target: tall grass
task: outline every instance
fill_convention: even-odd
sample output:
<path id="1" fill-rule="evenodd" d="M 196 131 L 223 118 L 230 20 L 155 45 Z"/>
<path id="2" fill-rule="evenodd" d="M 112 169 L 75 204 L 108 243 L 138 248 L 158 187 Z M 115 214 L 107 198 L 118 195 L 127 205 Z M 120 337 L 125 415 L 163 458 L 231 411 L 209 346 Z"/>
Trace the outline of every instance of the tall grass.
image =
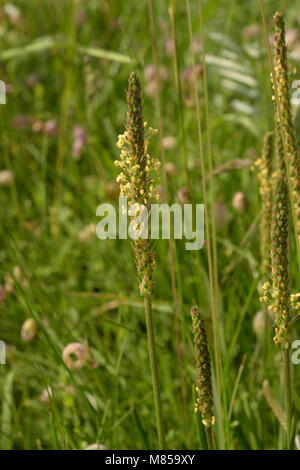
<path id="1" fill-rule="evenodd" d="M 272 212 L 271 239 L 271 261 L 272 283 L 271 289 L 272 303 L 268 308 L 274 313 L 275 321 L 275 332 L 274 343 L 281 346 L 286 420 L 287 448 L 291 447 L 293 409 L 290 349 L 291 351 L 291 326 L 292 322 L 290 280 L 290 268 L 288 252 L 289 222 L 289 210 L 288 193 L 290 197 L 290 204 L 292 209 L 295 233 L 295 239 L 299 262 L 299 237 L 298 230 L 299 222 L 298 218 L 299 214 L 298 200 L 299 196 L 299 174 L 298 153 L 296 148 L 289 93 L 289 83 L 286 50 L 285 28 L 282 13 L 276 11 L 274 19 L 276 33 L 274 41 L 275 45 L 275 66 L 273 63 L 268 36 L 266 20 L 262 1 L 260 1 L 261 12 L 263 21 L 268 52 L 272 70 L 272 83 L 275 94 L 274 98 L 276 103 L 275 112 L 275 125 L 277 133 L 276 145 L 277 149 L 277 173 Z M 268 301 L 267 293 L 269 286 L 267 282 L 264 287 L 264 300 Z"/>
<path id="2" fill-rule="evenodd" d="M 179 313 L 182 309 L 182 300 L 180 297 L 180 291 L 178 288 L 180 281 L 180 272 L 178 264 L 178 257 L 176 251 L 176 243 L 171 238 L 168 242 L 168 247 L 170 263 L 171 284 L 174 310 L 175 329 L 177 349 L 181 388 L 181 393 L 185 418 L 187 418 L 187 394 L 183 369 L 184 363 L 183 365 L 184 359 L 182 349 L 181 338 L 183 338 L 183 346 L 186 341 L 186 332 L 184 315 Z M 165 152 L 163 143 L 164 131 L 160 92 L 161 88 L 160 83 L 159 69 L 154 21 L 153 6 L 152 0 L 148 0 L 148 8 L 150 24 L 150 29 L 152 49 L 152 54 L 155 70 L 156 94 L 159 124 L 160 146 L 160 150 L 162 162 L 163 184 L 163 194 L 164 200 L 167 204 L 169 201 L 169 193 L 166 170 Z M 188 165 L 186 161 L 184 165 Z M 180 87 L 179 82 L 177 87 Z"/>
<path id="3" fill-rule="evenodd" d="M 1 365 L 0 390 L 3 398 L 0 413 L 1 447 L 9 449 L 83 449 L 91 447 L 114 449 L 192 448 L 197 449 L 268 449 L 295 448 L 295 435 L 299 434 L 299 377 L 290 357 L 292 340 L 299 334 L 296 291 L 299 274 L 298 234 L 288 237 L 297 224 L 297 176 L 295 144 L 299 140 L 298 129 L 294 129 L 288 95 L 287 53 L 282 15 L 276 15 L 278 53 L 270 48 L 267 24 L 273 7 L 269 1 L 267 21 L 261 4 L 266 43 L 274 87 L 274 101 L 260 99 L 270 91 L 261 43 L 259 2 L 191 1 L 148 2 L 148 15 L 142 2 L 86 2 L 15 0 L 23 18 L 13 23 L 6 12 L 1 18 L 1 78 L 9 84 L 8 105 L 1 107 L 0 201 L 3 208 L 0 232 L 0 304 L 1 338 L 7 345 L 7 365 Z M 125 240 L 98 241 L 94 236 L 95 208 L 103 201 L 117 205 L 118 190 L 114 181 L 124 159 L 114 167 L 117 151 L 114 140 L 125 119 L 124 85 L 134 65 L 142 78 L 144 111 L 159 128 L 159 143 L 153 147 L 162 163 L 163 202 L 175 202 L 179 188 L 188 188 L 189 202 L 205 202 L 205 246 L 201 253 L 187 253 L 179 240 L 156 241 L 155 248 L 136 239 L 132 249 Z M 250 167 L 262 145 L 261 129 L 273 130 L 276 159 L 271 155 L 270 136 L 265 140 L 258 194 Z M 64 362 L 62 351 L 73 341 L 89 352 L 85 363 L 75 371 Z M 86 140 L 79 160 L 72 156 L 73 128 L 79 125 L 85 130 Z M 274 319 L 274 334 L 268 321 L 260 323 L 257 289 Z M 296 10 L 300 2 L 282 2 L 289 28 L 296 24 Z M 135 142 L 142 163 L 149 126 L 143 127 L 139 104 L 139 128 L 144 139 Z M 144 201 L 146 173 L 144 166 L 136 175 Z M 236 193 L 243 193 L 245 205 L 239 209 L 231 203 Z M 47 133 L 46 121 L 57 120 L 59 133 Z M 167 175 L 165 162 L 171 162 L 177 173 Z M 165 136 L 172 136 L 173 148 L 165 148 Z M 13 178 L 7 181 L 1 169 L 13 172 Z M 34 334 L 24 334 L 34 318 Z M 196 368 L 193 351 L 193 336 L 196 341 Z M 137 294 L 137 272 L 142 296 Z M 190 305 L 198 305 L 197 309 L 190 316 Z M 197 391 L 192 384 L 197 371 Z M 131 78 L 140 90 L 135 73 Z M 202 75 L 196 74 L 200 62 Z M 261 287 L 261 279 L 270 283 Z M 40 15 L 35 15 L 38 2 Z"/>
<path id="4" fill-rule="evenodd" d="M 144 299 L 149 353 L 155 408 L 159 446 L 160 450 L 165 448 L 162 408 L 159 382 L 152 309 L 153 277 L 153 268 L 155 264 L 154 254 L 149 241 L 143 235 L 145 230 L 144 223 L 138 221 L 135 206 L 141 204 L 149 208 L 155 195 L 157 200 L 160 196 L 154 186 L 160 164 L 159 160 L 155 163 L 148 153 L 149 139 L 156 131 L 151 128 L 147 129 L 147 124 L 143 119 L 141 84 L 136 73 L 132 72 L 129 78 L 127 97 L 127 123 L 126 130 L 123 135 L 119 135 L 117 145 L 121 150 L 120 161 L 116 160 L 115 165 L 121 167 L 122 170 L 116 181 L 120 184 L 120 196 L 128 198 L 130 209 L 134 209 L 136 212 L 131 214 L 135 232 L 134 247 L 138 276 L 140 282 L 139 286 L 140 292 Z M 147 215 L 147 224 L 150 219 Z"/>
<path id="5" fill-rule="evenodd" d="M 194 98 L 196 109 L 199 151 L 201 170 L 203 198 L 205 209 L 205 225 L 207 248 L 207 253 L 209 277 L 210 289 L 209 287 L 210 296 L 211 312 L 213 328 L 214 353 L 217 384 L 217 400 L 219 408 L 221 429 L 221 449 L 225 445 L 223 415 L 222 395 L 221 394 L 222 384 L 220 362 L 220 339 L 217 321 L 218 321 L 216 311 L 216 296 L 218 292 L 218 287 L 215 283 L 213 259 L 211 244 L 210 219 L 208 213 L 208 200 L 206 184 L 206 173 L 204 155 L 202 128 L 198 91 L 198 87 L 194 46 L 190 4 L 189 0 L 186 0 L 187 15 L 188 19 L 189 38 L 193 69 L 194 94 Z"/>

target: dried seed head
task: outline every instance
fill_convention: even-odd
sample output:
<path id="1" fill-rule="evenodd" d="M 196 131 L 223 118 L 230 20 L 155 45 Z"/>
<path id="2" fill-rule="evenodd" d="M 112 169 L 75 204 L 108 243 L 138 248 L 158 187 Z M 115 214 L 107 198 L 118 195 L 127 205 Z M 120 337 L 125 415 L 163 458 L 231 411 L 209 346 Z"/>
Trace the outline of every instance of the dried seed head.
<path id="1" fill-rule="evenodd" d="M 189 192 L 187 188 L 184 187 L 184 188 L 179 189 L 177 193 L 177 197 L 180 204 L 185 205 L 183 204 L 188 204 L 190 200 Z"/>
<path id="2" fill-rule="evenodd" d="M 191 313 L 193 328 L 193 332 L 195 347 L 196 366 L 197 376 L 197 388 L 198 398 L 195 405 L 195 411 L 200 411 L 204 426 L 209 427 L 214 424 L 213 403 L 211 368 L 211 363 L 209 351 L 208 349 L 207 338 L 204 322 L 197 307 L 192 307 Z"/>
<path id="3" fill-rule="evenodd" d="M 51 401 L 53 394 L 52 390 L 50 386 L 46 386 L 48 387 L 44 388 L 39 398 L 40 401 L 45 403 L 49 403 Z"/>
<path id="4" fill-rule="evenodd" d="M 163 147 L 167 150 L 169 150 L 175 147 L 177 140 L 176 142 L 176 137 L 172 136 L 167 136 L 163 138 Z"/>
<path id="5" fill-rule="evenodd" d="M 34 318 L 28 318 L 23 324 L 21 330 L 21 337 L 24 342 L 30 342 L 33 340 L 37 333 L 37 324 Z"/>
<path id="6" fill-rule="evenodd" d="M 176 166 L 173 162 L 167 162 L 165 165 L 165 167 L 166 175 L 172 177 L 177 175 L 178 174 L 178 170 Z"/>
<path id="7" fill-rule="evenodd" d="M 63 360 L 67 366 L 69 368 L 75 370 L 82 368 L 86 361 L 88 357 L 88 353 L 86 347 L 80 343 L 73 342 L 73 343 L 68 344 L 64 349 L 62 355 Z M 78 359 L 74 360 L 73 360 L 72 356 L 74 356 Z"/>
<path id="8" fill-rule="evenodd" d="M 107 448 L 103 445 L 101 444 L 96 443 L 92 444 L 86 447 L 84 450 L 107 450 Z"/>
<path id="9" fill-rule="evenodd" d="M 240 213 L 242 213 L 245 211 L 246 205 L 246 198 L 244 193 L 239 191 L 234 194 L 232 201 L 232 205 L 235 210 Z"/>
<path id="10" fill-rule="evenodd" d="M 9 186 L 13 183 L 14 178 L 14 174 L 12 171 L 8 170 L 3 170 L 1 171 L 0 172 L 0 185 Z"/>

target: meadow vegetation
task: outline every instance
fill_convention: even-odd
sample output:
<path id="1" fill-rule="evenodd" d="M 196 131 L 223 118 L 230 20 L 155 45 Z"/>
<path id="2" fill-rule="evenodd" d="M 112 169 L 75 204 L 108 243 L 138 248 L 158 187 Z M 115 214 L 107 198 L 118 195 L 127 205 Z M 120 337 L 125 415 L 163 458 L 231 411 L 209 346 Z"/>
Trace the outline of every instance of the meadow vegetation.
<path id="1" fill-rule="evenodd" d="M 0 340 L 6 344 L 6 364 L 0 364 L 0 449 L 84 449 L 94 444 L 109 449 L 284 449 L 300 447 L 300 365 L 291 363 L 292 343 L 299 338 L 300 194 L 300 115 L 297 104 L 291 104 L 293 82 L 300 78 L 300 1 L 150 0 L 139 2 L 113 0 L 18 0 L 0 3 L 0 79 L 6 83 L 6 104 L 0 104 Z M 99 240 L 96 236 L 96 208 L 107 201 L 118 207 L 120 191 L 138 202 L 205 203 L 205 247 L 200 251 L 186 251 L 185 240 L 157 240 L 153 243 L 115 239 Z M 126 166 L 129 180 L 123 181 L 119 171 Z M 151 134 L 149 158 L 147 138 Z"/>

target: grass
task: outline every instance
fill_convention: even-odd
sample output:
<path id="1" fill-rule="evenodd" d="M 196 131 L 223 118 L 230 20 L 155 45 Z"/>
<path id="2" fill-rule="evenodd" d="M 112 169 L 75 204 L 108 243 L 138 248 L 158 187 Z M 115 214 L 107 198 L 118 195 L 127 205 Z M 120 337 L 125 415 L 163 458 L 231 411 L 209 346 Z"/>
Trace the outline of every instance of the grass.
<path id="1" fill-rule="evenodd" d="M 7 344 L 7 365 L 0 365 L 0 449 L 80 449 L 97 442 L 110 449 L 157 449 L 157 439 L 143 302 L 136 280 L 136 269 L 130 244 L 125 240 L 99 240 L 85 228 L 97 223 L 96 208 L 101 203 L 115 200 L 113 183 L 118 173 L 113 164 L 119 154 L 114 142 L 125 127 L 127 75 L 134 69 L 138 71 L 144 86 L 144 118 L 154 127 L 162 127 L 161 137 L 176 137 L 173 148 L 164 148 L 165 161 L 176 165 L 177 175 L 166 174 L 169 202 L 177 201 L 179 190 L 189 184 L 192 201 L 200 203 L 204 201 L 197 116 L 191 71 L 193 67 L 186 3 L 178 1 L 170 18 L 168 7 L 175 3 L 153 1 L 153 20 L 160 85 L 161 123 L 150 65 L 154 62 L 147 4 L 142 2 L 94 1 L 78 2 L 41 0 L 13 1 L 20 8 L 22 20 L 14 24 L 6 15 L 1 24 L 1 79 L 11 85 L 6 105 L 0 105 L 0 168 L 15 172 L 11 186 L 0 186 L 1 219 L 0 232 L 0 285 L 10 274 L 14 282 L 13 291 L 0 303 L 1 339 Z M 204 73 L 197 83 L 203 156 L 210 221 L 215 200 L 216 233 L 209 270 L 206 248 L 192 255 L 184 249 L 184 241 L 173 242 L 173 265 L 170 270 L 169 244 L 167 240 L 157 240 L 153 313 L 166 443 L 169 449 L 201 449 L 206 447 L 204 430 L 198 414 L 194 414 L 195 369 L 190 307 L 197 304 L 205 320 L 212 359 L 217 345 L 221 378 L 213 358 L 213 380 L 217 445 L 229 449 L 278 449 L 286 447 L 286 432 L 265 399 L 263 383 L 268 380 L 273 397 L 284 409 L 283 378 L 280 373 L 280 349 L 274 345 L 272 327 L 267 336 L 267 354 L 263 341 L 253 328 L 253 319 L 260 306 L 261 264 L 259 230 L 261 205 L 257 179 L 250 166 L 221 172 L 213 176 L 213 193 L 211 173 L 229 162 L 255 160 L 260 155 L 264 133 L 273 129 L 273 108 L 269 78 L 271 70 L 262 27 L 259 3 L 217 0 L 202 1 L 203 29 L 199 29 L 199 1 L 190 0 L 192 31 L 196 66 L 201 63 L 200 36 L 204 35 L 207 60 L 207 81 Z M 283 9 L 288 29 L 298 28 L 297 18 L 300 2 L 264 2 L 268 30 L 272 31 L 272 16 L 276 9 Z M 62 359 L 62 350 L 71 342 L 85 343 L 90 355 L 86 365 L 78 370 L 68 369 Z M 294 365 L 292 369 L 295 432 L 299 434 L 299 367 Z M 73 128 L 79 124 L 85 128 L 86 136 L 80 159 L 72 158 Z M 290 236 L 292 293 L 299 290 L 299 273 L 294 239 Z M 26 318 L 35 318 L 38 334 L 26 344 L 19 335 Z M 232 198 L 238 190 L 246 195 L 246 208 L 241 213 L 232 207 Z M 38 125 L 56 119 L 59 128 L 53 133 L 37 132 Z M 251 39 L 245 28 L 252 24 L 261 25 L 258 34 Z M 153 154 L 161 159 L 161 145 L 158 138 L 152 140 Z M 215 333 L 211 317 L 211 297 L 217 305 Z M 291 339 L 299 339 L 299 325 L 294 321 Z M 175 33 L 177 47 L 175 56 L 169 46 Z M 32 87 L 28 78 L 38 73 L 37 83 Z M 220 400 L 216 399 L 218 381 L 222 383 Z M 300 73 L 299 58 L 290 64 Z"/>

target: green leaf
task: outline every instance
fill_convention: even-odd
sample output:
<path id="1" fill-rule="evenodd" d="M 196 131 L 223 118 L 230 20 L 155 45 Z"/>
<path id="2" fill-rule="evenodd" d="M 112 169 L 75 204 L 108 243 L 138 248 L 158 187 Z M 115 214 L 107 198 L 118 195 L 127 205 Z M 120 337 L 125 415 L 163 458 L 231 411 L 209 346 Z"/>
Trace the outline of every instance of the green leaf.
<path id="1" fill-rule="evenodd" d="M 77 49 L 79 53 L 90 56 L 90 57 L 107 59 L 108 60 L 124 63 L 130 63 L 134 62 L 134 60 L 128 56 L 116 52 L 105 50 L 106 49 L 87 47 L 83 47 L 79 46 Z"/>
<path id="2" fill-rule="evenodd" d="M 4 51 L 0 53 L 0 60 L 7 60 L 21 56 L 31 53 L 36 53 L 44 51 L 56 47 L 65 48 L 70 47 L 74 47 L 75 51 L 81 54 L 96 58 L 101 58 L 122 63 L 131 63 L 136 61 L 128 56 L 127 56 L 120 53 L 99 48 L 91 47 L 85 47 L 78 45 L 69 45 L 66 41 L 65 43 L 56 41 L 51 37 L 47 36 L 45 37 L 41 37 L 35 40 L 31 43 L 17 48 L 12 48 Z"/>
<path id="3" fill-rule="evenodd" d="M 13 48 L 3 51 L 0 55 L 0 60 L 7 60 L 30 53 L 39 52 L 50 49 L 54 47 L 55 43 L 54 39 L 50 37 L 41 37 L 31 43 L 17 48 Z"/>

